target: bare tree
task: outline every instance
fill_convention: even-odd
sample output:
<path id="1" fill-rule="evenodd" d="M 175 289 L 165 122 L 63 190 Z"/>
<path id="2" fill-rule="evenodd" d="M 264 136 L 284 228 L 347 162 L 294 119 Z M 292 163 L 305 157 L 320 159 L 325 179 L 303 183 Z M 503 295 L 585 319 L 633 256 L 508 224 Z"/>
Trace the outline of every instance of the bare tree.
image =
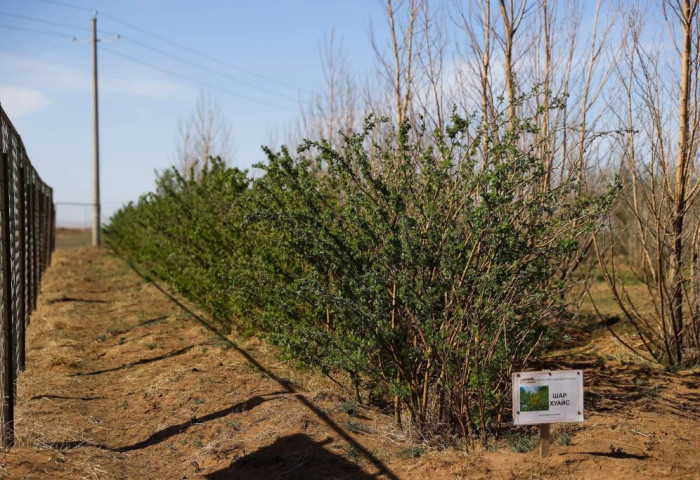
<path id="1" fill-rule="evenodd" d="M 628 132 L 621 146 L 629 192 L 625 198 L 634 222 L 624 227 L 632 230 L 641 253 L 637 258 L 630 256 L 628 267 L 645 287 L 648 294 L 644 300 L 632 295 L 622 279 L 625 267 L 620 267 L 619 253 L 621 244 L 619 225 L 594 242 L 600 265 L 612 293 L 625 317 L 636 331 L 633 338 L 616 333 L 618 339 L 631 350 L 648 360 L 672 366 L 681 366 L 700 355 L 700 299 L 697 295 L 698 271 L 697 241 L 700 222 L 697 199 L 700 188 L 697 166 L 698 138 L 700 123 L 699 24 L 698 0 L 677 0 L 664 3 L 662 12 L 668 24 L 680 68 L 668 64 L 664 60 L 673 54 L 664 42 L 651 43 L 641 40 L 645 32 L 641 9 L 630 9 L 624 48 L 626 56 L 625 68 L 616 70 L 626 94 Z M 654 309 L 645 308 L 645 300 L 652 303 Z M 674 96 L 677 103 L 671 107 Z"/>
<path id="2" fill-rule="evenodd" d="M 476 2 L 462 2 L 455 0 L 455 21 L 460 29 L 465 33 L 467 42 L 457 41 L 459 59 L 467 71 L 465 76 L 457 72 L 462 95 L 469 99 L 468 90 L 472 89 L 478 92 L 479 102 L 481 109 L 482 121 L 486 123 L 494 116 L 494 98 L 491 79 L 491 62 L 493 51 L 493 23 L 491 11 L 491 0 L 480 0 Z M 474 85 L 469 83 L 469 78 L 478 78 L 478 84 Z M 464 107 L 469 101 L 463 101 Z"/>
<path id="3" fill-rule="evenodd" d="M 447 53 L 448 39 L 445 33 L 445 21 L 441 10 L 427 2 L 421 4 L 420 15 L 420 23 L 422 27 L 423 49 L 416 59 L 421 71 L 422 82 L 415 94 L 416 101 L 419 105 L 421 114 L 432 123 L 432 127 L 442 130 L 445 123 L 445 106 L 449 99 L 449 94 L 445 88 L 444 81 L 445 65 Z"/>
<path id="4" fill-rule="evenodd" d="M 525 16 L 528 12 L 528 4 L 527 0 L 522 0 L 516 3 L 514 0 L 499 0 L 499 6 L 503 23 L 503 34 L 501 38 L 504 50 L 504 64 L 506 87 L 508 101 L 509 117 L 512 124 L 516 116 L 516 86 L 514 58 L 514 44 L 515 36 Z"/>
<path id="5" fill-rule="evenodd" d="M 179 122 L 176 150 L 177 167 L 183 175 L 188 178 L 192 177 L 196 179 L 203 168 L 207 166 L 211 157 L 220 157 L 225 160 L 229 160 L 233 154 L 233 149 L 231 133 L 231 129 L 221 109 L 220 101 L 206 92 L 200 92 L 194 109 L 188 118 Z"/>
<path id="6" fill-rule="evenodd" d="M 381 68 L 392 86 L 392 93 L 397 123 L 401 123 L 407 118 L 409 110 L 412 106 L 414 81 L 416 73 L 415 64 L 416 56 L 420 53 L 416 50 L 420 45 L 416 38 L 417 34 L 417 24 L 422 3 L 426 0 L 409 0 L 395 4 L 390 0 L 386 0 L 386 18 L 389 26 L 391 55 L 387 55 L 384 48 L 380 47 L 372 32 L 372 45 Z M 407 3 L 405 19 L 401 18 L 404 8 L 404 3 Z"/>
<path id="7" fill-rule="evenodd" d="M 324 83 L 320 88 L 314 91 L 311 99 L 306 105 L 302 105 L 302 130 L 307 133 L 297 140 L 312 133 L 321 138 L 325 138 L 333 145 L 337 145 L 337 133 L 350 131 L 355 126 L 357 114 L 356 95 L 356 88 L 347 57 L 343 51 L 342 44 L 337 39 L 333 28 L 319 47 L 319 53 L 322 65 Z"/>

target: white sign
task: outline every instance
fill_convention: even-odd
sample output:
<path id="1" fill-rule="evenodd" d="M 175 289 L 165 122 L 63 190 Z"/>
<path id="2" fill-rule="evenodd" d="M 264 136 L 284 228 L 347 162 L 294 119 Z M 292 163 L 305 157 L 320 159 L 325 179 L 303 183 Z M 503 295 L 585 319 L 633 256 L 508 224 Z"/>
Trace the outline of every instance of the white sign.
<path id="1" fill-rule="evenodd" d="M 522 372 L 513 374 L 513 425 L 546 424 L 564 422 L 580 422 L 584 421 L 583 408 L 583 372 L 579 370 L 571 370 L 567 371 L 554 371 Z"/>

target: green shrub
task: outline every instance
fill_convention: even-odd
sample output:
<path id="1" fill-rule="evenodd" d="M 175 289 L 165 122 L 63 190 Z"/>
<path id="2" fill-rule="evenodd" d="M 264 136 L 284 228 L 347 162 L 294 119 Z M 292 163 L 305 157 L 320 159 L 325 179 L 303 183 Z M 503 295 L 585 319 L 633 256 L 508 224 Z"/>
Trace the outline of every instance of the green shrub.
<path id="1" fill-rule="evenodd" d="M 279 153 L 267 150 L 268 162 L 257 166 L 266 174 L 251 183 L 242 172 L 213 159 L 197 181 L 186 179 L 173 170 L 160 177 L 156 192 L 116 213 L 106 234 L 113 249 L 180 290 L 221 322 L 247 332 L 259 332 L 281 347 L 282 353 L 329 373 L 345 371 L 354 384 L 358 402 L 364 392 L 389 404 L 396 400 L 423 436 L 440 431 L 459 432 L 466 443 L 499 427 L 509 404 L 510 374 L 545 344 L 549 328 L 563 309 L 563 296 L 569 285 L 558 276 L 559 266 L 577 250 L 580 238 L 588 233 L 611 203 L 613 192 L 601 197 L 588 197 L 574 179 L 549 189 L 543 188 L 545 172 L 537 153 L 543 150 L 540 144 L 525 145 L 523 139 L 535 133 L 533 122 L 498 119 L 486 126 L 455 116 L 444 132 L 431 132 L 405 124 L 393 133 L 370 116 L 363 131 L 347 136 L 339 150 L 324 142 L 306 142 L 295 157 L 284 147 Z"/>
<path id="2" fill-rule="evenodd" d="M 537 446 L 540 440 L 538 435 L 525 432 L 512 431 L 507 434 L 505 439 L 506 445 L 510 450 L 516 453 L 525 453 L 530 451 Z"/>

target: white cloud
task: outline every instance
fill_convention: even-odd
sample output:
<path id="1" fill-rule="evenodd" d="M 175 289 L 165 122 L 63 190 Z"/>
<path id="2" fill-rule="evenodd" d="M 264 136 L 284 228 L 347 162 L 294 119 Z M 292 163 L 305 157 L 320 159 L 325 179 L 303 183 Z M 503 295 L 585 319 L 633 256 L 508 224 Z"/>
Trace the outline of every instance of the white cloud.
<path id="1" fill-rule="evenodd" d="M 15 119 L 25 115 L 39 111 L 50 105 L 51 101 L 38 90 L 26 87 L 10 86 L 0 86 L 0 102 L 10 118 Z"/>

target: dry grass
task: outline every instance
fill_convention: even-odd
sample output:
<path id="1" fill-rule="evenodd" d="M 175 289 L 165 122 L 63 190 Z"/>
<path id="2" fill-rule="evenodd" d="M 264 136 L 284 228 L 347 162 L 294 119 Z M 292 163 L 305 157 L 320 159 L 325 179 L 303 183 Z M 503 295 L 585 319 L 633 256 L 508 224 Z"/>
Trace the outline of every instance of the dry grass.
<path id="1" fill-rule="evenodd" d="M 241 348 L 225 348 L 213 334 L 103 251 L 73 248 L 59 250 L 45 279 L 43 296 L 29 330 L 28 370 L 20 377 L 17 413 L 17 447 L 0 458 L 0 477 L 19 478 L 290 478 L 366 478 L 377 473 L 377 464 L 385 464 L 398 478 L 663 478 L 690 478 L 700 470 L 700 461 L 695 454 L 700 445 L 700 432 L 687 426 L 700 421 L 697 373 L 668 374 L 638 364 L 628 365 L 618 345 L 594 321 L 576 326 L 577 344 L 543 358 L 549 368 L 584 368 L 586 379 L 586 424 L 555 426 L 554 435 L 567 435 L 567 442 L 553 444 L 551 458 L 540 460 L 534 451 L 517 454 L 496 441 L 467 453 L 413 438 L 409 427 L 402 431 L 393 426 L 393 418 L 375 409 L 356 406 L 350 415 L 346 406 L 351 397 L 327 378 L 279 359 L 272 348 L 257 339 L 230 338 Z M 100 298 L 108 303 L 47 302 L 59 295 Z M 630 456 L 623 459 L 608 456 L 611 442 Z M 253 358 L 264 370 L 254 367 L 244 354 Z M 604 301 L 604 289 L 592 289 Z"/>

